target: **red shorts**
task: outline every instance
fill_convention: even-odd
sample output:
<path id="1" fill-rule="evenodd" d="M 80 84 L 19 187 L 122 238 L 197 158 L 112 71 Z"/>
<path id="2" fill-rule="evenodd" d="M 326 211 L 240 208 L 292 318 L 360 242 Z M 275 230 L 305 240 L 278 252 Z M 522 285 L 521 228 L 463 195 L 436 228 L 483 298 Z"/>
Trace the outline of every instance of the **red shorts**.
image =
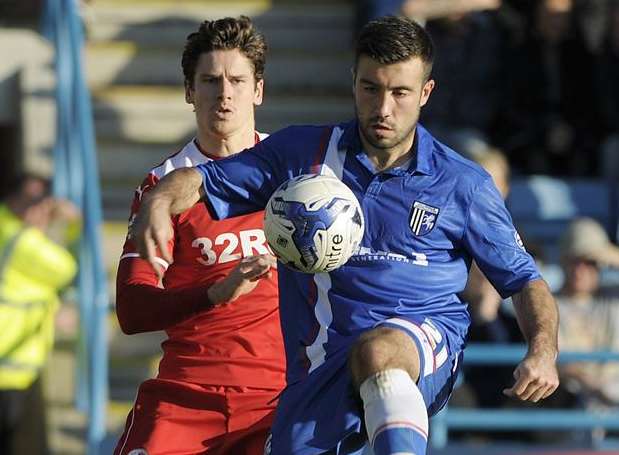
<path id="1" fill-rule="evenodd" d="M 197 454 L 220 455 L 230 454 L 239 455 L 262 455 L 266 438 L 272 422 L 278 395 L 280 391 L 236 386 L 204 386 L 181 382 L 158 379 L 152 379 L 144 382 L 139 388 L 134 407 L 128 416 L 124 432 L 117 445 L 113 455 L 128 455 L 134 450 L 133 454 L 148 455 L 166 454 L 183 455 Z"/>

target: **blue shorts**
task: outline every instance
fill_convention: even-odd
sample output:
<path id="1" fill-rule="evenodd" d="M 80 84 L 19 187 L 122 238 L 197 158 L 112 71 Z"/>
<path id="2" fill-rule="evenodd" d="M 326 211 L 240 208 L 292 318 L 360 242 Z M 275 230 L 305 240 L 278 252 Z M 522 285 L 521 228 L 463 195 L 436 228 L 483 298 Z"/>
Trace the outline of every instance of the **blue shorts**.
<path id="1" fill-rule="evenodd" d="M 288 385 L 280 397 L 268 450 L 264 454 L 279 455 L 361 455 L 365 449 L 367 438 L 363 421 L 363 405 L 352 383 L 348 362 L 349 349 L 357 338 L 353 338 L 347 349 L 341 349 L 327 358 L 324 363 L 302 380 Z M 452 391 L 459 369 L 464 341 L 457 333 L 444 324 L 436 322 L 425 316 L 411 317 L 384 320 L 376 327 L 390 327 L 402 330 L 414 341 L 420 354 L 420 376 L 417 384 L 426 404 L 429 416 L 436 414 L 446 403 Z"/>

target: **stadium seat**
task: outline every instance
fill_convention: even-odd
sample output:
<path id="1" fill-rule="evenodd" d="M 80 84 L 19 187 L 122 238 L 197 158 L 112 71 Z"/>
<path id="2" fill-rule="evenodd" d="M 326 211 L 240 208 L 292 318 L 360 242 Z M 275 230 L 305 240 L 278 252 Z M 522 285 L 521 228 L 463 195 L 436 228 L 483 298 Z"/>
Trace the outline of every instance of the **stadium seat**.
<path id="1" fill-rule="evenodd" d="M 561 179 L 545 176 L 534 176 L 513 180 L 510 194 L 507 203 L 515 223 L 526 240 L 542 246 L 545 259 L 550 262 L 558 262 L 557 241 L 569 222 L 576 217 L 591 217 L 601 223 L 607 230 L 613 239 L 616 231 L 615 221 L 618 207 L 614 204 L 610 185 L 603 180 Z"/>

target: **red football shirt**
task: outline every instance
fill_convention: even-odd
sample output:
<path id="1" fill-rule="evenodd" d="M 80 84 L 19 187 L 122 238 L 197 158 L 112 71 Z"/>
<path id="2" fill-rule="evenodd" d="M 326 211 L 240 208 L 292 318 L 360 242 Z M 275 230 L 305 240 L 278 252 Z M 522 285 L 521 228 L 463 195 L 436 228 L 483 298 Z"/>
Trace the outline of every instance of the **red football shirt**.
<path id="1" fill-rule="evenodd" d="M 158 377 L 201 384 L 244 386 L 278 389 L 285 385 L 285 358 L 279 318 L 277 274 L 274 270 L 271 277 L 262 279 L 253 291 L 226 305 L 199 312 L 193 316 L 171 325 L 159 320 L 169 337 L 162 345 L 163 357 L 160 363 Z M 203 287 L 204 291 L 210 285 L 224 278 L 238 263 L 240 258 L 269 252 L 263 230 L 263 212 L 222 220 L 213 220 L 205 204 L 200 203 L 172 220 L 175 235 L 169 246 L 175 260 L 171 265 L 158 257 L 158 261 L 166 270 L 161 285 L 169 291 Z M 119 316 L 126 313 L 134 320 L 148 312 L 149 302 L 162 297 L 156 274 L 145 260 L 140 259 L 129 235 L 121 256 L 117 281 L 117 304 Z M 162 177 L 175 169 L 195 166 L 213 159 L 200 150 L 193 139 L 179 152 L 151 171 L 137 191 L 132 205 L 131 223 L 137 213 L 143 194 L 153 188 Z M 165 305 L 182 304 L 171 298 L 169 293 Z"/>

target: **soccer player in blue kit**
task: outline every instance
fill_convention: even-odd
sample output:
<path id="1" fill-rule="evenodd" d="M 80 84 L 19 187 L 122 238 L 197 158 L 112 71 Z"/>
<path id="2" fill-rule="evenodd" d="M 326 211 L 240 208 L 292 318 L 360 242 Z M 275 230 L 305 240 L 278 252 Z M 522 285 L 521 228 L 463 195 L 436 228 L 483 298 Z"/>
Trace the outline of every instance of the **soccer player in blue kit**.
<path id="1" fill-rule="evenodd" d="M 287 386 L 281 396 L 266 453 L 279 455 L 426 454 L 428 419 L 447 403 L 461 362 L 469 323 L 467 308 L 457 295 L 465 288 L 469 268 L 473 258 L 503 297 L 512 296 L 519 322 L 528 343 L 528 351 L 514 372 L 515 384 L 503 393 L 534 403 L 550 395 L 559 386 L 556 366 L 558 316 L 555 302 L 529 254 L 525 250 L 491 177 L 482 169 L 440 143 L 418 123 L 420 108 L 425 105 L 436 83 L 430 78 L 433 56 L 432 41 L 424 29 L 409 18 L 384 17 L 366 24 L 358 39 L 353 77 L 356 118 L 352 121 L 330 126 L 292 126 L 277 132 L 244 153 L 195 168 L 176 171 L 164 178 L 144 201 L 133 230 L 142 255 L 153 262 L 157 245 L 165 253 L 171 214 L 179 213 L 204 198 L 220 219 L 263 209 L 274 190 L 283 182 L 295 176 L 310 173 L 335 175 L 351 188 L 363 207 L 366 223 L 362 245 L 345 265 L 330 273 L 306 274 L 279 267 L 280 309 L 287 359 Z"/>

